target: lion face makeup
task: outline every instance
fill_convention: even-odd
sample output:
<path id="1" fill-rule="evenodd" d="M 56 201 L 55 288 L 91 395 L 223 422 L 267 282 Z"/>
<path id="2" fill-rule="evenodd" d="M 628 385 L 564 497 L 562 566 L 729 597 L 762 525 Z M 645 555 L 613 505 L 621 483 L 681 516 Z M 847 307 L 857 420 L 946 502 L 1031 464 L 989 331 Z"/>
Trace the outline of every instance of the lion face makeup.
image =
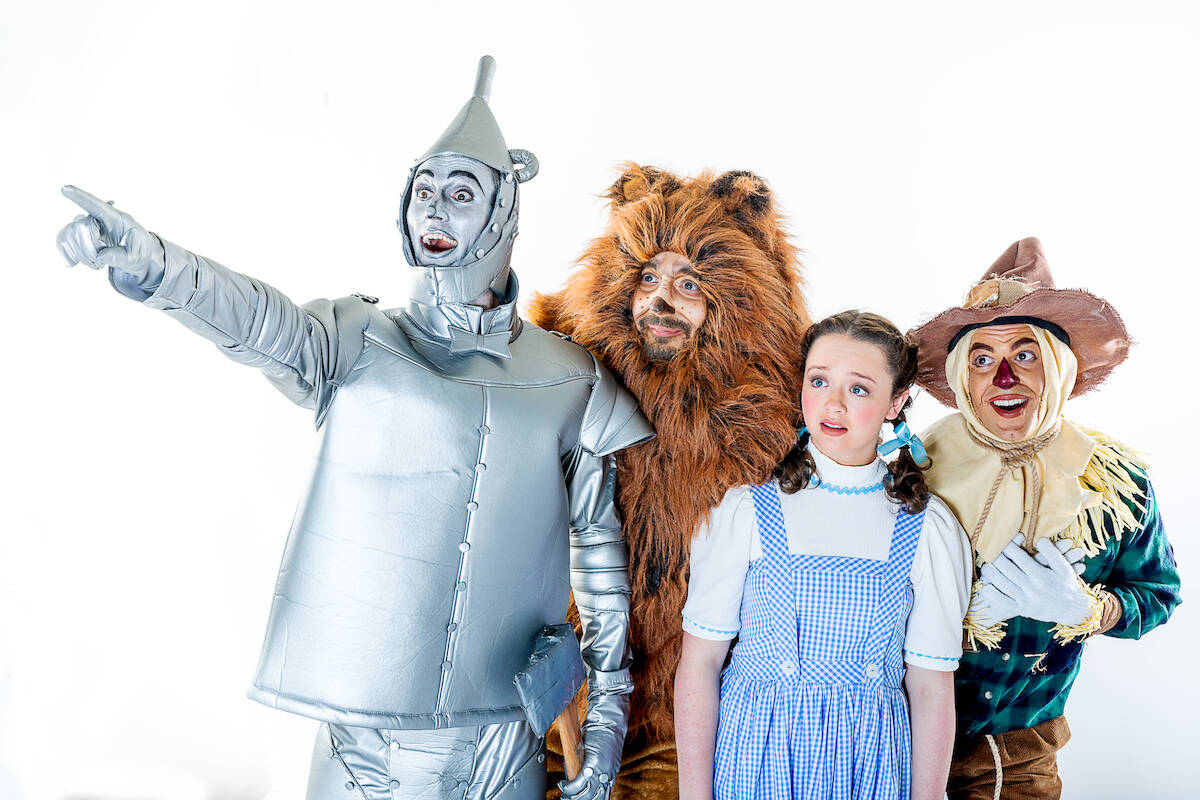
<path id="1" fill-rule="evenodd" d="M 642 269 L 640 282 L 634 293 L 632 301 L 632 316 L 634 325 L 642 339 L 643 352 L 650 360 L 669 361 L 692 339 L 703 324 L 707 313 L 707 301 L 703 293 L 699 277 L 688 258 L 671 250 L 655 255 Z"/>

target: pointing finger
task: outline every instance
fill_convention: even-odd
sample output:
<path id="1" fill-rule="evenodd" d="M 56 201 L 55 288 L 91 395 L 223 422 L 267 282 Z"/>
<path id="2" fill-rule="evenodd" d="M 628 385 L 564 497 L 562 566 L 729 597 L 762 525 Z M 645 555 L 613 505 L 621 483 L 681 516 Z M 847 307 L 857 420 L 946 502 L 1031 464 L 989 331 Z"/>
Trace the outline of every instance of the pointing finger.
<path id="1" fill-rule="evenodd" d="M 62 194 L 99 221 L 105 230 L 110 233 L 115 241 L 122 236 L 127 226 L 124 214 L 108 203 L 83 190 L 71 185 L 67 185 L 62 188 Z"/>

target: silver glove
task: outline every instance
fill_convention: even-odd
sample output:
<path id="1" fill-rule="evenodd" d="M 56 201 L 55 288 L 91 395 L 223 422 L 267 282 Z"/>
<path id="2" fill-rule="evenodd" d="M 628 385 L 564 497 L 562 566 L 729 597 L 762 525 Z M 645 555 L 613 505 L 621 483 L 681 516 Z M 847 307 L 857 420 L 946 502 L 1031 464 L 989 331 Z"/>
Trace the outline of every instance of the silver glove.
<path id="1" fill-rule="evenodd" d="M 94 269 L 105 267 L 127 275 L 142 288 L 157 286 L 161 281 L 165 268 L 165 257 L 162 243 L 127 214 L 87 192 L 70 185 L 63 187 L 62 193 L 87 213 L 76 218 L 59 232 L 57 239 L 58 249 L 70 266 L 83 262 Z"/>

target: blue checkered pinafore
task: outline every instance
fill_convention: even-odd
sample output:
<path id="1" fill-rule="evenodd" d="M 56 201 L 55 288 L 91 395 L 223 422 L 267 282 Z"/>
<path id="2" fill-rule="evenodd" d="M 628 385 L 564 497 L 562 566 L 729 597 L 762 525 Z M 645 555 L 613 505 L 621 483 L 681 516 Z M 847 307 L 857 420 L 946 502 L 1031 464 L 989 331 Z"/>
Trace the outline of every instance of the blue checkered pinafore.
<path id="1" fill-rule="evenodd" d="M 904 626 L 912 600 L 908 576 L 925 514 L 898 513 L 886 562 L 859 558 L 790 554 L 777 487 L 774 482 L 752 488 L 763 555 L 750 565 L 742 597 L 740 639 L 722 676 L 715 767 L 715 798 L 732 800 L 796 798 L 819 800 L 883 798 L 905 800 L 910 797 L 911 749 L 907 702 L 902 687 Z"/>

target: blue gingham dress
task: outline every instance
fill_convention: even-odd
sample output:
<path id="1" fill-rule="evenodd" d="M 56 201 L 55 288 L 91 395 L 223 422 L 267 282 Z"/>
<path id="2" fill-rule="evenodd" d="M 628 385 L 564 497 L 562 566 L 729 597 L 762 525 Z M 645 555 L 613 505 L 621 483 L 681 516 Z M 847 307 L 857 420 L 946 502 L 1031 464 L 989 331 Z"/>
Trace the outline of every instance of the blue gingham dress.
<path id="1" fill-rule="evenodd" d="M 911 601 L 909 574 L 925 514 L 898 513 L 886 562 L 861 558 L 790 554 L 777 487 L 773 482 L 751 488 L 763 555 L 749 566 L 742 600 L 740 638 L 721 680 L 719 723 L 715 759 L 715 795 L 718 800 L 757 798 L 854 799 L 881 798 L 905 800 L 910 797 L 911 751 L 908 706 L 902 687 L 904 623 Z"/>

